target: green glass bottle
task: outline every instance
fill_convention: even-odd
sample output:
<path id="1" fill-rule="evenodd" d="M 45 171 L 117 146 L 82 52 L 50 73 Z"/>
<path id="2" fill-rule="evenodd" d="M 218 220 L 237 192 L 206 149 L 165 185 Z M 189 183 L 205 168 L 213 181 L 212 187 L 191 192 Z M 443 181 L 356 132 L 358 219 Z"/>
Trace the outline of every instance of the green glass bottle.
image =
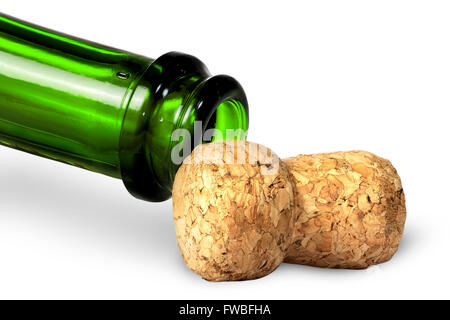
<path id="1" fill-rule="evenodd" d="M 202 132 L 213 127 L 225 136 L 228 129 L 241 129 L 234 139 L 245 139 L 248 126 L 248 106 L 244 91 L 236 80 L 226 75 L 211 76 L 204 64 L 193 56 L 175 52 L 168 53 L 155 60 L 142 56 L 69 36 L 0 14 L 0 144 L 114 177 L 122 179 L 129 192 L 138 198 L 150 201 L 162 201 L 170 198 L 173 179 L 179 164 L 172 161 L 171 154 L 177 144 L 189 144 L 190 149 L 202 142 L 202 136 L 194 135 L 194 129 L 200 120 Z M 179 141 L 174 140 L 172 134 L 177 129 L 184 129 L 192 138 L 181 137 Z"/>

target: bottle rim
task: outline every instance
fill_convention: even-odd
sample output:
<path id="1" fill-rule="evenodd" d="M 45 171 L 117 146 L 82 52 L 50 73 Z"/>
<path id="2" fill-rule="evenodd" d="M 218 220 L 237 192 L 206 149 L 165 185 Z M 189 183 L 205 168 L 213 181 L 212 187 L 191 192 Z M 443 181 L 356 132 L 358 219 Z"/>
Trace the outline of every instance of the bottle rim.
<path id="1" fill-rule="evenodd" d="M 225 75 L 211 76 L 205 65 L 195 57 L 186 54 L 175 52 L 169 52 L 155 60 L 148 68 L 137 82 L 147 83 L 152 96 L 149 102 L 158 112 L 142 130 L 149 130 L 150 135 L 140 131 L 133 134 L 139 141 L 135 155 L 130 155 L 127 149 L 120 147 L 120 156 L 122 179 L 129 192 L 139 198 L 152 201 L 161 201 L 170 198 L 175 175 L 182 162 L 194 149 L 198 145 L 205 142 L 204 135 L 210 128 L 217 131 L 223 135 L 214 140 L 220 140 L 227 139 L 227 130 L 237 130 L 242 133 L 232 139 L 245 140 L 248 127 L 248 102 L 244 91 L 240 84 L 232 77 Z M 183 156 L 174 161 L 175 147 L 183 146 Z M 173 99 L 173 94 L 177 93 L 178 88 L 183 88 L 185 94 L 181 100 Z M 181 136 L 174 139 L 173 133 L 179 130 L 190 136 L 188 140 Z M 148 180 L 158 182 L 149 187 Z M 128 145 L 121 137 L 121 144 Z M 135 166 L 140 166 L 138 171 Z M 125 117 L 125 123 L 127 116 L 127 111 Z M 149 113 L 153 114 L 150 108 Z"/>

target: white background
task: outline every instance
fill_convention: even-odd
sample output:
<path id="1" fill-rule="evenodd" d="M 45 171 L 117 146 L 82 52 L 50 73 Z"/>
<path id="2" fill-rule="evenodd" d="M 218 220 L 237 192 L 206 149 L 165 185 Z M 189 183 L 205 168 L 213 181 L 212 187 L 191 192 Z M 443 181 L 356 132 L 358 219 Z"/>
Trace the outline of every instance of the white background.
<path id="1" fill-rule="evenodd" d="M 449 182 L 450 36 L 450 3 L 446 1 L 173 1 L 16 1 L 2 1 L 0 11 L 66 33 L 152 57 L 174 50 L 190 53 L 203 60 L 213 74 L 226 73 L 238 79 L 246 90 L 251 112 L 249 140 L 265 144 L 283 157 L 304 153 L 357 149 L 367 150 L 391 160 L 402 178 L 406 195 L 408 213 L 405 234 L 398 253 L 390 262 L 361 271 L 331 270 L 284 264 L 272 274 L 260 280 L 230 283 L 208 283 L 186 268 L 178 252 L 172 221 L 171 202 L 147 203 L 131 198 L 120 181 L 0 146 L 0 298 L 181 298 L 262 299 L 363 298 L 450 298 L 449 246 L 450 242 Z"/>

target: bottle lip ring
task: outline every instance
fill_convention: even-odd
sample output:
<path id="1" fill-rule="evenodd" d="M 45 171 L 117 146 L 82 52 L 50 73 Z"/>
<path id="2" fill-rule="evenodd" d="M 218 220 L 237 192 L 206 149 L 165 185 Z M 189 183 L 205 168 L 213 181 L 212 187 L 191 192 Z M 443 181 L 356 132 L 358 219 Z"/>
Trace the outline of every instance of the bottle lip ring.
<path id="1" fill-rule="evenodd" d="M 227 101 L 239 101 L 241 110 L 237 110 L 234 115 L 239 122 L 236 126 L 247 132 L 249 121 L 249 111 L 247 99 L 244 90 L 237 80 L 227 75 L 216 75 L 203 80 L 196 88 L 186 103 L 186 107 L 193 111 L 196 116 L 196 118 L 202 122 L 202 135 L 195 138 L 200 139 L 210 124 L 212 117 L 223 103 Z M 193 141 L 192 151 L 194 147 L 203 141 Z M 183 128 L 185 127 L 183 123 L 178 123 L 176 128 Z"/>
<path id="2" fill-rule="evenodd" d="M 248 127 L 249 112 L 248 103 L 244 90 L 238 81 L 232 77 L 223 74 L 219 75 L 211 76 L 209 71 L 202 61 L 195 57 L 187 54 L 175 51 L 171 51 L 157 58 L 149 67 L 146 73 L 156 71 L 159 77 L 158 83 L 162 83 L 164 75 L 179 76 L 196 74 L 203 78 L 195 87 L 185 101 L 183 110 L 180 115 L 184 115 L 193 111 L 196 118 L 202 121 L 202 135 L 207 127 L 211 118 L 217 110 L 220 105 L 226 101 L 231 100 L 239 101 L 242 108 L 241 113 L 245 115 L 245 122 L 238 124 L 246 131 Z M 173 129 L 190 129 L 185 117 L 180 116 Z"/>
<path id="3" fill-rule="evenodd" d="M 229 118 L 233 120 L 221 122 L 221 129 L 241 129 L 246 132 L 248 128 L 248 104 L 246 96 L 242 87 L 234 78 L 224 75 L 211 76 L 206 67 L 201 61 L 194 57 L 186 54 L 175 52 L 169 52 L 153 61 L 137 82 L 147 86 L 152 93 L 147 106 L 155 105 L 165 100 L 170 90 L 165 90 L 181 83 L 185 79 L 193 78 L 197 80 L 191 84 L 181 106 L 180 110 L 173 120 L 172 135 L 175 130 L 180 129 L 186 130 L 190 135 L 190 154 L 197 145 L 202 143 L 205 130 L 213 123 L 215 129 L 216 122 L 211 122 L 218 109 L 227 111 L 220 112 L 222 120 Z M 144 132 L 152 124 L 148 123 L 136 132 L 121 132 L 119 152 L 122 179 L 129 192 L 139 198 L 152 201 L 161 201 L 170 197 L 172 184 L 176 173 L 181 163 L 172 161 L 172 149 L 181 141 L 174 141 L 171 136 L 167 142 L 167 159 L 162 156 L 158 156 L 164 164 L 164 172 L 154 166 L 151 151 L 141 149 L 146 143 L 146 136 Z M 195 132 L 195 120 L 201 120 L 201 128 Z M 235 102 L 222 108 L 221 106 L 225 101 Z M 156 130 L 160 122 L 155 122 L 151 128 Z M 129 111 L 127 107 L 124 117 L 125 123 Z M 155 181 L 152 185 L 148 187 L 148 181 Z M 133 147 L 127 149 L 120 147 L 123 146 Z M 180 160 L 188 155 L 186 152 Z"/>

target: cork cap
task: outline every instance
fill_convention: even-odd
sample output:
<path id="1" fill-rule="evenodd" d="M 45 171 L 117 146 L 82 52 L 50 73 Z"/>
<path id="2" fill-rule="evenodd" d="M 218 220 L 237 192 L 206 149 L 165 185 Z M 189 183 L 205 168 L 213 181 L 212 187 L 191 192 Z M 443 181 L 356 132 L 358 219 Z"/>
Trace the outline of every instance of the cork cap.
<path id="1" fill-rule="evenodd" d="M 259 145 L 241 141 L 231 141 L 199 145 L 184 162 L 176 174 L 173 190 L 173 201 L 174 219 L 179 249 L 187 266 L 205 279 L 212 281 L 242 280 L 259 278 L 270 273 L 282 263 L 292 238 L 296 216 L 293 179 L 284 163 L 271 150 Z"/>

